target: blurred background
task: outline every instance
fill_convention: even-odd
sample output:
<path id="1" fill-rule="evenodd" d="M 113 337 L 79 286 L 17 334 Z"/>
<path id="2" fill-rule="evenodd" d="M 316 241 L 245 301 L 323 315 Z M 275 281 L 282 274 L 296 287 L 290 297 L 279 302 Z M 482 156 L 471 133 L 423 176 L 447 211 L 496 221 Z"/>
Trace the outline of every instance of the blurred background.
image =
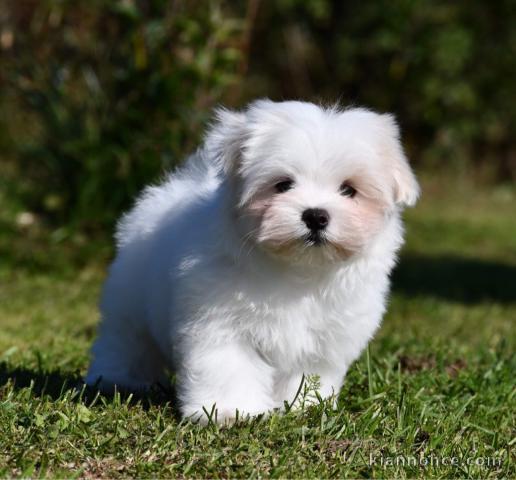
<path id="1" fill-rule="evenodd" d="M 2 191 L 24 214 L 17 219 L 21 225 L 37 222 L 58 230 L 58 239 L 77 232 L 88 235 L 111 231 L 115 219 L 142 187 L 173 166 L 196 147 L 214 104 L 240 107 L 253 98 L 265 96 L 275 99 L 302 99 L 364 106 L 395 113 L 400 122 L 407 151 L 417 170 L 493 184 L 513 181 L 516 171 L 516 9 L 513 0 L 482 1 L 378 0 L 374 2 L 323 0 L 234 1 L 98 0 L 0 0 L 0 179 Z"/>

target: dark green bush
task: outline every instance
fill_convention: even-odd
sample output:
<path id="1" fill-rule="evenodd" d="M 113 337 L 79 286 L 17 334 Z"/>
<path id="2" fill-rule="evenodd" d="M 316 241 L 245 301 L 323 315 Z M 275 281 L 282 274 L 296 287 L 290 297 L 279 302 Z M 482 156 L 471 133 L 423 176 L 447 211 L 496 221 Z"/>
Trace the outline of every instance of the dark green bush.
<path id="1" fill-rule="evenodd" d="M 269 3 L 259 16 L 250 64 L 250 78 L 259 84 L 259 88 L 278 98 L 286 97 L 321 98 L 330 101 L 340 97 L 345 104 L 354 103 L 394 112 L 400 120 L 413 157 L 416 162 L 441 168 L 452 166 L 463 172 L 465 166 L 489 167 L 502 180 L 516 176 L 516 5 L 513 0 L 460 0 L 451 2 L 439 0 L 378 0 L 373 2 L 325 0 L 283 0 Z"/>
<path id="2" fill-rule="evenodd" d="M 241 22 L 225 16 L 217 3 L 153 1 L 136 3 L 129 1 L 52 1 L 11 3 L 8 9 L 4 32 L 11 31 L 12 43 L 4 51 L 2 80 L 8 90 L 3 96 L 3 104 L 11 103 L 10 113 L 22 118 L 2 118 L 13 135 L 11 147 L 15 154 L 22 195 L 29 208 L 46 214 L 60 222 L 77 221 L 83 226 L 95 226 L 112 220 L 144 184 L 155 179 L 162 169 L 175 164 L 179 155 L 193 148 L 212 105 L 233 82 L 240 60 L 239 42 Z"/>
<path id="3" fill-rule="evenodd" d="M 372 2 L 325 0 L 280 0 L 273 2 L 249 0 L 245 2 L 144 0 L 0 0 L 0 131 L 1 163 L 10 165 L 12 183 L 27 208 L 60 223 L 94 227 L 110 224 L 141 187 L 195 148 L 212 106 L 220 101 L 237 106 L 254 97 L 321 99 L 368 106 L 397 114 L 413 161 L 425 168 L 453 168 L 456 172 L 489 171 L 501 179 L 513 179 L 516 171 L 516 61 L 516 11 L 513 0 L 480 1 L 382 0 Z"/>

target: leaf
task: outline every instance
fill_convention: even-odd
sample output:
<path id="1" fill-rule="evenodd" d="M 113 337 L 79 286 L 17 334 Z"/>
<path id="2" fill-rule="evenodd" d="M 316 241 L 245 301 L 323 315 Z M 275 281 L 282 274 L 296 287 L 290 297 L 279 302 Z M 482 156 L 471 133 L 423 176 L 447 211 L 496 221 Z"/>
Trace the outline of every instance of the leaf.
<path id="1" fill-rule="evenodd" d="M 92 413 L 85 405 L 80 404 L 77 408 L 78 420 L 83 423 L 88 423 L 91 421 Z"/>

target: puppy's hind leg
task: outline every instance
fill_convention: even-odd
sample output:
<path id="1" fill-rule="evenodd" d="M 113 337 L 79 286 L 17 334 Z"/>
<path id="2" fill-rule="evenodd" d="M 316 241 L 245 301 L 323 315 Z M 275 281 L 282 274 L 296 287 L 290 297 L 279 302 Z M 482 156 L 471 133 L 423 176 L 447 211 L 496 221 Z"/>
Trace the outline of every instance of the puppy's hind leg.
<path id="1" fill-rule="evenodd" d="M 168 382 L 165 373 L 165 360 L 155 343 L 148 334 L 140 332 L 118 331 L 114 332 L 102 327 L 99 336 L 92 349 L 93 360 L 91 364 L 85 380 L 87 384 L 107 393 L 112 393 L 115 389 L 133 391 L 142 391 L 147 390 L 154 384 L 159 383 L 165 386 Z"/>

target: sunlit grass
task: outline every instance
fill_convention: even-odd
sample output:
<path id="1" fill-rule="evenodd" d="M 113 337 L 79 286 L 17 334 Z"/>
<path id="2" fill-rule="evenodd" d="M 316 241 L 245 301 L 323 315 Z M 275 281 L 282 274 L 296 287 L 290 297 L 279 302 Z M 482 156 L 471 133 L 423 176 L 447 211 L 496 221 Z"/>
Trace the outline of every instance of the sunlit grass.
<path id="1" fill-rule="evenodd" d="M 393 281 L 393 294 L 383 327 L 362 358 L 351 369 L 335 410 L 324 402 L 306 409 L 259 421 L 242 422 L 227 428 L 179 423 L 173 406 L 162 392 L 145 399 L 90 397 L 75 388 L 86 367 L 97 320 L 96 302 L 110 251 L 108 241 L 83 239 L 75 234 L 50 234 L 44 226 L 23 227 L 15 224 L 21 210 L 14 203 L 0 213 L 0 474 L 4 476 L 173 477 L 444 477 L 514 477 L 515 346 L 516 294 L 516 219 L 514 215 L 515 191 L 509 187 L 481 188 L 459 181 L 429 179 L 424 182 L 424 195 L 418 207 L 407 212 L 407 243 Z M 449 464 L 455 456 L 457 465 Z"/>

